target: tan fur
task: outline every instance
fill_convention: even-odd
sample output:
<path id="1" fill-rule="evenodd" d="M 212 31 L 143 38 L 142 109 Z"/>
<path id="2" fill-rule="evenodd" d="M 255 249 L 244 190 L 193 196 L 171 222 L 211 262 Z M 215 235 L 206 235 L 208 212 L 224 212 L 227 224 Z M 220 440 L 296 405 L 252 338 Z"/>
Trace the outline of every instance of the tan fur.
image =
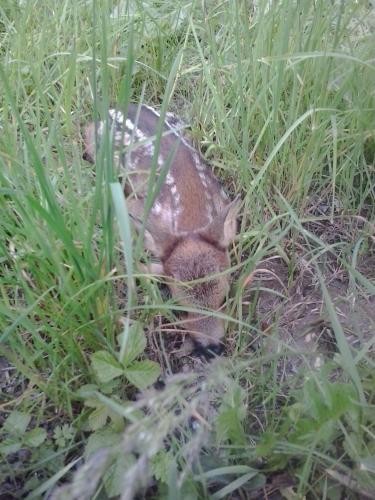
<path id="1" fill-rule="evenodd" d="M 229 286 L 229 277 L 224 272 L 230 265 L 227 249 L 236 234 L 236 219 L 239 201 L 229 202 L 218 181 L 188 140 L 169 123 L 168 118 L 160 144 L 157 177 L 161 172 L 170 152 L 176 150 L 165 181 L 155 199 L 145 226 L 145 247 L 161 260 L 158 269 L 164 271 L 173 297 L 182 304 L 191 308 L 221 311 Z M 134 105 L 129 105 L 127 120 L 121 113 L 110 109 L 109 123 L 113 132 L 115 157 L 123 169 L 125 161 L 128 181 L 125 188 L 128 199 L 128 208 L 136 226 L 142 224 L 144 213 L 144 205 L 148 187 L 147 179 L 154 152 L 153 138 L 157 128 L 159 118 L 156 112 L 144 106 L 139 109 Z M 189 312 L 183 325 L 202 346 L 216 345 L 222 342 L 225 332 L 224 322 L 215 316 Z M 95 142 L 100 145 L 103 123 L 99 123 L 97 141 L 95 141 L 95 128 L 92 123 L 87 129 L 85 138 L 86 156 L 90 159 L 95 160 Z M 127 148 L 132 141 L 131 149 Z"/>

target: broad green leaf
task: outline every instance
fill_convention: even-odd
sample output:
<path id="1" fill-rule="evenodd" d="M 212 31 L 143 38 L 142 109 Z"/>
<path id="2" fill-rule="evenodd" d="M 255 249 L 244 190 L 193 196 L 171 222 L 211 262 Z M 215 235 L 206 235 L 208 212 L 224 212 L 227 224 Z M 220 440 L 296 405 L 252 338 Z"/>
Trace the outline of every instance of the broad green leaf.
<path id="1" fill-rule="evenodd" d="M 160 374 L 160 366 L 156 363 L 150 360 L 145 360 L 143 361 L 136 361 L 132 363 L 132 365 L 125 369 L 125 375 L 129 381 L 139 389 L 144 389 L 148 387 L 156 381 Z"/>
<path id="2" fill-rule="evenodd" d="M 125 425 L 124 418 L 120 415 L 119 415 L 115 412 L 107 408 L 107 410 L 108 416 L 111 421 L 111 428 L 116 432 L 122 432 L 124 429 Z"/>
<path id="3" fill-rule="evenodd" d="M 45 440 L 47 435 L 45 429 L 38 427 L 30 431 L 25 434 L 25 441 L 24 439 L 25 444 L 31 447 L 37 447 L 41 445 Z"/>
<path id="4" fill-rule="evenodd" d="M 104 429 L 95 432 L 89 436 L 86 446 L 84 454 L 85 458 L 87 458 L 94 454 L 97 450 L 104 448 L 112 448 L 121 443 L 121 434 L 117 433 L 110 429 Z"/>
<path id="5" fill-rule="evenodd" d="M 89 415 L 88 419 L 90 428 L 95 431 L 99 429 L 104 427 L 107 421 L 108 415 L 107 409 L 102 404 L 98 403 L 99 404 L 93 412 Z"/>
<path id="6" fill-rule="evenodd" d="M 95 384 L 85 384 L 77 390 L 76 395 L 81 398 L 90 398 L 93 394 L 98 388 Z"/>
<path id="7" fill-rule="evenodd" d="M 98 400 L 96 397 L 90 397 L 86 399 L 85 398 L 84 405 L 90 408 L 95 408 L 99 405 Z"/>
<path id="8" fill-rule="evenodd" d="M 99 381 L 103 383 L 106 383 L 119 376 L 123 374 L 123 370 L 121 366 L 115 358 L 109 353 L 105 351 L 98 351 L 92 355 L 91 359 L 91 363 Z"/>
<path id="9" fill-rule="evenodd" d="M 138 357 L 143 353 L 146 347 L 147 343 L 146 337 L 142 326 L 140 322 L 135 322 L 130 326 L 129 330 L 129 334 L 124 355 L 121 361 L 124 366 L 128 366 L 130 364 Z M 121 338 L 124 334 L 123 332 L 120 336 L 119 342 L 121 345 Z"/>
<path id="10" fill-rule="evenodd" d="M 6 455 L 13 453 L 15 453 L 21 449 L 22 445 L 23 444 L 16 439 L 14 438 L 10 438 L 3 440 L 0 444 L 0 453 L 5 456 Z"/>
<path id="11" fill-rule="evenodd" d="M 114 379 L 106 383 L 101 385 L 100 390 L 103 394 L 105 394 L 109 395 L 118 391 L 116 391 L 121 383 L 121 379 L 119 378 L 115 379 Z"/>
<path id="12" fill-rule="evenodd" d="M 24 434 L 31 419 L 31 415 L 17 411 L 13 411 L 8 417 L 4 424 L 3 429 L 11 434 L 16 435 L 20 435 Z"/>

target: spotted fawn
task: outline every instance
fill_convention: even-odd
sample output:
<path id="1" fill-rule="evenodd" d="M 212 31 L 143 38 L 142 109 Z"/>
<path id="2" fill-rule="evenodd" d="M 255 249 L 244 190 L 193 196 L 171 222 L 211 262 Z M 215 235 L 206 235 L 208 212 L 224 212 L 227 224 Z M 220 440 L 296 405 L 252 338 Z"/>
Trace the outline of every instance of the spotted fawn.
<path id="1" fill-rule="evenodd" d="M 190 308 L 217 311 L 221 311 L 229 286 L 229 275 L 227 271 L 230 265 L 228 249 L 236 234 L 239 200 L 230 201 L 220 184 L 192 144 L 182 133 L 183 126 L 174 115 L 167 113 L 159 148 L 156 165 L 156 180 L 163 171 L 165 177 L 145 222 L 144 245 L 159 261 L 150 266 L 150 271 L 156 274 L 163 274 L 174 298 L 181 304 Z M 108 119 L 113 141 L 114 159 L 126 172 L 125 194 L 130 215 L 137 229 L 142 224 L 151 168 L 155 150 L 155 137 L 160 117 L 155 110 L 145 105 L 129 104 L 126 118 L 120 110 L 110 109 Z M 214 315 L 188 311 L 187 317 L 182 323 L 193 339 L 197 351 L 208 356 L 222 352 L 225 329 L 224 320 Z M 96 148 L 102 141 L 105 128 L 104 121 L 87 126 L 85 137 L 85 154 L 87 159 L 95 161 Z M 166 176 L 162 166 L 168 168 Z M 95 141 L 95 129 L 98 134 Z"/>

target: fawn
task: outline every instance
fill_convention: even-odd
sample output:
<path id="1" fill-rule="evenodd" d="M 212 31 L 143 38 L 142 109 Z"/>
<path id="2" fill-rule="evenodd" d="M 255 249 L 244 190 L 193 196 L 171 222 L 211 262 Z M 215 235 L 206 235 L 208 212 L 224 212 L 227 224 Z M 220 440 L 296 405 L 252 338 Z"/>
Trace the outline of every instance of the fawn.
<path id="1" fill-rule="evenodd" d="M 164 274 L 173 298 L 183 305 L 195 308 L 217 311 L 222 308 L 229 288 L 229 273 L 222 273 L 230 266 L 228 247 L 236 235 L 239 200 L 230 201 L 220 184 L 192 144 L 181 132 L 182 125 L 172 114 L 167 113 L 157 159 L 156 177 L 161 174 L 164 164 L 169 168 L 145 222 L 144 245 L 159 261 L 149 268 L 154 274 Z M 110 109 L 108 119 L 113 141 L 114 159 L 126 168 L 125 192 L 129 213 L 136 227 L 141 227 L 144 216 L 144 206 L 147 193 L 149 176 L 155 149 L 155 136 L 160 116 L 153 108 L 143 105 L 129 104 L 126 118 L 120 110 Z M 183 323 L 193 340 L 197 352 L 209 357 L 222 352 L 225 328 L 223 319 L 211 315 L 189 312 Z M 85 135 L 85 158 L 95 161 L 95 148 L 103 138 L 104 122 L 88 125 Z M 175 156 L 170 156 L 172 150 Z"/>

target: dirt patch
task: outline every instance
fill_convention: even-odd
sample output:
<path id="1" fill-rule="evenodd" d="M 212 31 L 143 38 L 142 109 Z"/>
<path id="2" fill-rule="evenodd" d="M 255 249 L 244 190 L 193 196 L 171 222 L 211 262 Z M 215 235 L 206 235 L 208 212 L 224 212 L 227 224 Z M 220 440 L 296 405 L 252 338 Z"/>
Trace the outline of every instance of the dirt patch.
<path id="1" fill-rule="evenodd" d="M 0 356 L 0 392 L 2 396 L 2 400 L 0 406 L 0 428 L 6 416 L 8 409 L 9 413 L 14 404 L 14 400 L 23 395 L 25 390 L 23 377 L 15 367 L 4 357 Z M 8 399 L 10 403 L 7 403 Z"/>
<path id="2" fill-rule="evenodd" d="M 342 329 L 350 346 L 356 349 L 364 348 L 368 354 L 374 353 L 375 313 L 375 297 L 358 284 L 343 263 L 346 259 L 329 252 L 324 259 L 311 263 L 311 255 L 301 240 L 294 246 L 293 267 L 279 255 L 274 255 L 259 263 L 252 275 L 251 281 L 244 297 L 244 303 L 248 307 L 256 300 L 254 320 L 258 322 L 260 328 L 264 333 L 265 342 L 271 351 L 282 351 L 287 354 L 283 368 L 284 373 L 291 374 L 296 373 L 302 361 L 308 362 L 312 368 L 319 368 L 327 357 L 332 357 L 337 350 L 336 339 L 331 324 L 319 277 L 320 272 Z M 347 226 L 347 219 L 342 219 L 343 224 L 324 222 L 309 224 L 309 230 L 322 241 L 328 245 L 337 242 L 354 241 L 353 232 L 357 232 L 365 226 L 362 219 L 354 226 Z M 375 276 L 375 257 L 371 247 L 368 253 L 360 258 L 356 270 L 371 282 Z"/>

